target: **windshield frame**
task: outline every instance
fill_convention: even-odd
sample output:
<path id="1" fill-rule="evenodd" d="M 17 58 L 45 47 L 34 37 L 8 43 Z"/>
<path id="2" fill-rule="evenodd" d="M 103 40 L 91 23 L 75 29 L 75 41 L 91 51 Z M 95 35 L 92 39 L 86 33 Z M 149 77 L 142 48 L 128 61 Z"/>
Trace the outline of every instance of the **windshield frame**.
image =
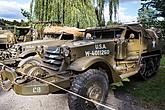
<path id="1" fill-rule="evenodd" d="M 120 39 L 121 38 L 123 34 L 125 29 L 123 28 L 111 28 L 107 29 L 95 29 L 97 30 L 90 29 L 92 30 L 88 29 L 90 30 L 87 29 L 84 34 L 83 36 L 84 40 L 95 40 L 95 39 L 99 40 L 108 39 L 112 39 L 119 38 Z M 109 32 L 113 32 L 113 37 L 110 37 L 104 38 L 104 35 L 102 35 L 106 33 L 107 34 Z M 96 35 L 96 33 L 102 34 L 98 37 Z M 118 36 L 118 31 L 120 33 Z M 93 37 L 92 35 L 93 33 Z"/>

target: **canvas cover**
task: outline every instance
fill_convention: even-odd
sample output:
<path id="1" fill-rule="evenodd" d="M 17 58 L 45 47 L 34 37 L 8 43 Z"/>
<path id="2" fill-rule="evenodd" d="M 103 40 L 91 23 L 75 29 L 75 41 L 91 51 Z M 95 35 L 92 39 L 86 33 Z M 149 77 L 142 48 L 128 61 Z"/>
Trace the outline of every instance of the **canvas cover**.
<path id="1" fill-rule="evenodd" d="M 144 36 L 152 39 L 158 38 L 158 37 L 155 32 L 151 29 L 145 29 L 139 24 L 135 24 L 133 25 L 128 25 L 128 29 L 129 28 L 134 31 L 137 32 L 142 32 Z"/>
<path id="2" fill-rule="evenodd" d="M 137 32 L 141 32 L 145 29 L 139 24 L 130 24 L 132 25 L 128 25 L 128 29 L 129 28 L 134 31 Z"/>
<path id="3" fill-rule="evenodd" d="M 54 34 L 52 33 L 56 34 L 54 33 L 60 33 L 73 34 L 74 36 L 78 36 L 79 37 L 83 36 L 83 33 L 79 31 L 82 30 L 74 27 L 68 27 L 54 26 L 47 26 L 49 27 L 45 27 L 43 31 L 44 34 Z"/>

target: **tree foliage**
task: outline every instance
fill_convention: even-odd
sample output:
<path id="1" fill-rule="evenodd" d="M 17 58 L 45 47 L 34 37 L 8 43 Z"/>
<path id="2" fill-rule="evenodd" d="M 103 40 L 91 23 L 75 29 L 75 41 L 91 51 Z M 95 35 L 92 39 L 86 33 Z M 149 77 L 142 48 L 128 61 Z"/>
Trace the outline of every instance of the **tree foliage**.
<path id="1" fill-rule="evenodd" d="M 142 2 L 142 7 L 143 8 L 139 9 L 139 14 L 138 12 L 139 16 L 138 19 L 140 22 L 141 23 L 147 27 L 149 28 L 150 27 L 160 27 L 158 28 L 162 27 L 165 21 L 164 22 L 165 16 L 165 11 L 164 13 L 165 8 L 165 4 L 164 0 L 140 0 L 144 2 L 143 4 Z M 159 18 L 162 18 L 160 21 Z"/>
<path id="2" fill-rule="evenodd" d="M 140 21 L 141 25 L 142 23 L 145 28 L 149 28 L 154 27 L 158 25 L 158 21 L 156 17 L 155 18 L 156 11 L 152 8 L 143 7 L 143 8 L 139 10 L 138 15 L 139 15 L 138 20 L 139 21 Z"/>
<path id="3" fill-rule="evenodd" d="M 110 21 L 112 21 L 112 16 L 114 13 L 114 18 L 116 21 L 117 17 L 117 11 L 119 7 L 119 0 L 109 0 L 109 11 Z"/>
<path id="4" fill-rule="evenodd" d="M 27 11 L 23 9 L 21 9 L 21 11 L 22 15 L 28 19 L 29 21 L 31 16 L 30 12 Z"/>
<path id="5" fill-rule="evenodd" d="M 0 23 L 4 24 L 4 28 L 7 29 L 8 27 L 17 26 L 28 26 L 28 22 L 26 22 L 22 20 L 19 22 L 15 20 L 11 21 L 3 19 L 0 19 Z"/>
<path id="6" fill-rule="evenodd" d="M 79 23 L 80 27 L 96 26 L 98 23 L 96 14 L 92 12 L 95 12 L 95 8 L 93 6 L 92 1 L 88 0 L 52 0 L 35 0 L 33 1 L 34 5 L 34 13 L 33 18 L 37 21 L 56 21 L 60 22 L 64 25 L 71 26 L 77 26 Z"/>
<path id="7" fill-rule="evenodd" d="M 142 3 L 142 7 L 139 11 L 139 19 L 138 17 L 139 22 L 143 24 L 146 28 L 150 28 L 153 27 L 157 28 L 156 30 L 158 29 L 157 33 L 158 37 L 159 35 L 160 41 L 159 43 L 162 48 L 162 52 L 164 55 L 165 51 L 165 42 L 164 44 L 165 38 L 165 10 L 164 12 L 165 8 L 165 4 L 164 0 L 142 0 L 140 1 L 144 1 L 146 2 Z M 160 19 L 161 17 L 161 21 Z"/>
<path id="8" fill-rule="evenodd" d="M 31 3 L 30 9 L 31 15 L 31 19 L 35 20 L 36 21 L 55 21 L 60 22 L 64 25 L 78 27 L 82 28 L 94 26 L 101 26 L 105 25 L 104 10 L 105 7 L 104 7 L 107 2 L 109 2 L 110 17 L 113 13 L 114 11 L 115 15 L 116 18 L 116 15 L 119 2 L 119 0 L 32 0 Z M 109 18 L 112 20 L 112 17 Z"/>

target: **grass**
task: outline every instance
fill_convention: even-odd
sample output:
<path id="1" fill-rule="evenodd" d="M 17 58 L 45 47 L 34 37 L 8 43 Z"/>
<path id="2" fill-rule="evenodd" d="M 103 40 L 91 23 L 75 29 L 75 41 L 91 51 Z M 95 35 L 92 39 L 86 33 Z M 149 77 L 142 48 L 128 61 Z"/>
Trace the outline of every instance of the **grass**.
<path id="1" fill-rule="evenodd" d="M 138 102 L 141 102 L 139 103 L 145 106 L 147 105 L 147 106 L 151 107 L 155 106 L 163 110 L 165 110 L 165 67 L 162 66 L 165 66 L 165 55 L 161 60 L 161 66 L 158 72 L 154 77 L 147 81 L 139 81 L 131 80 L 131 82 L 128 82 L 130 83 L 125 85 L 127 86 L 123 88 L 128 91 L 131 94 L 137 98 Z"/>
<path id="2" fill-rule="evenodd" d="M 164 74 L 165 68 L 160 68 L 159 73 L 153 78 L 152 79 L 145 82 L 142 82 L 136 83 L 135 87 L 132 89 L 130 93 L 137 97 L 139 97 L 140 101 L 152 106 L 158 106 L 160 108 L 165 108 L 165 72 Z"/>
<path id="3" fill-rule="evenodd" d="M 165 55 L 163 55 L 163 56 L 160 63 L 161 66 L 165 66 Z"/>

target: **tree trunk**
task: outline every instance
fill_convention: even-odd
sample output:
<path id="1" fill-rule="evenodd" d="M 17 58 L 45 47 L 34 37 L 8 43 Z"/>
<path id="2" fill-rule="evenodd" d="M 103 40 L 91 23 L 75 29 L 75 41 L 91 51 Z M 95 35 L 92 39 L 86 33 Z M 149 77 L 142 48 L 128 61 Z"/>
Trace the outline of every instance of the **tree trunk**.
<path id="1" fill-rule="evenodd" d="M 58 1 L 58 3 L 57 6 L 58 4 L 57 9 L 57 21 L 60 22 L 60 8 L 59 10 L 60 6 L 58 5 L 60 5 Z"/>
<path id="2" fill-rule="evenodd" d="M 42 0 L 42 18 L 41 19 L 43 23 L 44 20 L 44 0 Z"/>
<path id="3" fill-rule="evenodd" d="M 63 13 L 62 20 L 63 18 L 62 24 L 65 25 L 65 0 L 63 0 Z"/>
<path id="4" fill-rule="evenodd" d="M 45 20 L 48 21 L 48 6 L 49 0 L 46 0 L 46 7 L 45 16 Z"/>

